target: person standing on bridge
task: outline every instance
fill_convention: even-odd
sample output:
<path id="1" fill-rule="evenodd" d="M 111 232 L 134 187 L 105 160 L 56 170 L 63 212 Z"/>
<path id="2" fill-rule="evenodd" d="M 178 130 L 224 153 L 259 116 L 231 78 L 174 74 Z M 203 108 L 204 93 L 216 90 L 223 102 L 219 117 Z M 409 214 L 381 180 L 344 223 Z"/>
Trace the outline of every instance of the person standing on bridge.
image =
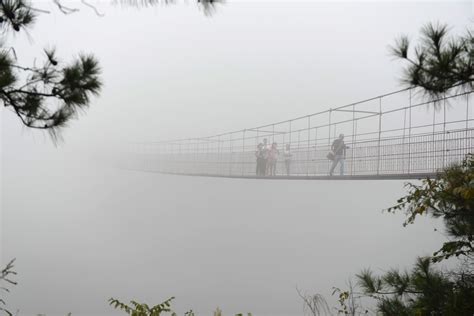
<path id="1" fill-rule="evenodd" d="M 284 155 L 285 163 L 286 173 L 288 177 L 290 174 L 290 168 L 292 156 L 290 149 L 290 144 L 286 144 L 284 151 Z"/>
<path id="2" fill-rule="evenodd" d="M 268 175 L 267 172 L 267 168 L 269 156 L 270 147 L 269 149 L 268 143 L 266 138 L 263 139 L 262 155 L 263 159 L 262 164 L 262 176 L 264 176 Z"/>
<path id="3" fill-rule="evenodd" d="M 276 167 L 279 154 L 279 150 L 277 148 L 277 143 L 275 142 L 273 142 L 271 147 L 268 152 L 267 171 L 267 175 L 274 176 L 276 175 Z"/>
<path id="4" fill-rule="evenodd" d="M 266 166 L 265 162 L 263 144 L 261 143 L 259 143 L 257 147 L 257 149 L 255 153 L 256 159 L 256 176 L 265 176 L 265 170 Z"/>
<path id="5" fill-rule="evenodd" d="M 340 134 L 338 139 L 335 140 L 332 145 L 331 148 L 334 154 L 334 159 L 332 165 L 330 169 L 329 175 L 332 176 L 335 168 L 339 162 L 340 168 L 340 176 L 344 175 L 344 165 L 345 163 L 346 149 L 350 147 L 345 145 L 344 140 L 344 134 Z"/>

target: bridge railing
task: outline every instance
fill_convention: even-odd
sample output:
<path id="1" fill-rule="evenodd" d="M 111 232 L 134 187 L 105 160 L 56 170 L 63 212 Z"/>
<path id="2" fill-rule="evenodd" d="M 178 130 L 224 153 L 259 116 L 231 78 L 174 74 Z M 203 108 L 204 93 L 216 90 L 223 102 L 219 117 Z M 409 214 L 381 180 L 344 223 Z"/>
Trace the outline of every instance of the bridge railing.
<path id="1" fill-rule="evenodd" d="M 459 91 L 435 100 L 427 101 L 413 89 L 405 89 L 396 92 L 305 116 L 252 128 L 206 137 L 147 143 L 137 143 L 133 145 L 132 153 L 139 164 L 138 168 L 165 173 L 249 177 L 256 175 L 256 161 L 255 152 L 258 144 L 267 139 L 268 144 L 276 143 L 280 153 L 277 163 L 276 175 L 288 175 L 282 151 L 286 145 L 290 145 L 291 159 L 289 176 L 322 176 L 327 175 L 332 162 L 326 158 L 332 143 L 340 134 L 344 134 L 345 143 L 350 147 L 346 150 L 345 175 L 380 175 L 422 173 L 433 173 L 449 165 L 460 161 L 474 149 L 474 115 L 470 103 L 473 91 Z M 334 173 L 339 174 L 339 166 Z"/>

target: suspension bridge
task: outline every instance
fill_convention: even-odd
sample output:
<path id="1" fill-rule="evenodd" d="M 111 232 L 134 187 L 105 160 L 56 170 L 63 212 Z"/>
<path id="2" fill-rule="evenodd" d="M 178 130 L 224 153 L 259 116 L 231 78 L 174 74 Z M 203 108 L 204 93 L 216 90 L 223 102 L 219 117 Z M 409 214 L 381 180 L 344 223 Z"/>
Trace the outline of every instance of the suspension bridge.
<path id="1" fill-rule="evenodd" d="M 132 162 L 127 168 L 144 171 L 180 175 L 259 179 L 408 179 L 432 177 L 443 168 L 459 162 L 474 149 L 474 114 L 470 105 L 473 91 L 456 91 L 435 100 L 427 100 L 414 88 L 408 88 L 361 101 L 274 123 L 203 137 L 130 144 L 127 157 Z M 275 176 L 256 176 L 256 148 L 266 138 L 269 144 L 276 143 L 279 150 Z M 328 176 L 332 161 L 326 159 L 332 143 L 341 134 L 345 135 L 346 150 L 344 175 L 338 175 L 338 167 L 334 176 Z M 283 151 L 288 143 L 292 156 L 287 170 Z"/>

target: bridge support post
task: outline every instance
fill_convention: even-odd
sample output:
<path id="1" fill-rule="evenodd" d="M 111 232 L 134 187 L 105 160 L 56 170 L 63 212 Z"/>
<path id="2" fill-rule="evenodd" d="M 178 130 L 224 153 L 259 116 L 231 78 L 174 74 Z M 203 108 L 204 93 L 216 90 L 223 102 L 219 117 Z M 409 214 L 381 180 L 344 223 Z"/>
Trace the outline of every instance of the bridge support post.
<path id="1" fill-rule="evenodd" d="M 380 169 L 381 151 L 381 132 L 382 132 L 381 128 L 382 122 L 382 99 L 380 96 L 379 101 L 379 115 L 378 134 L 378 142 L 377 149 L 378 147 L 377 158 L 377 175 L 381 174 L 380 173 Z"/>
<path id="2" fill-rule="evenodd" d="M 328 151 L 332 150 L 331 149 L 331 119 L 332 109 L 329 109 L 328 116 L 329 116 L 328 129 Z M 327 160 L 327 172 L 329 172 L 329 169 L 331 166 L 330 160 Z"/>
<path id="3" fill-rule="evenodd" d="M 292 139 L 292 120 L 290 120 L 289 123 L 289 136 L 288 143 L 290 146 L 290 153 L 294 153 L 293 152 L 294 149 L 292 143 L 291 145 Z M 290 171 L 291 173 L 294 169 L 294 156 L 291 158 L 292 160 L 290 167 Z"/>
<path id="4" fill-rule="evenodd" d="M 275 140 L 274 138 L 275 136 L 275 124 L 272 124 L 272 145 Z"/>
<path id="5" fill-rule="evenodd" d="M 199 172 L 200 165 L 199 161 L 200 141 L 199 139 L 196 139 L 195 149 L 194 160 L 194 172 L 197 173 Z"/>
<path id="6" fill-rule="evenodd" d="M 410 174 L 411 170 L 411 146 L 412 142 L 411 138 L 412 124 L 412 89 L 410 89 L 409 92 L 409 121 L 408 140 L 408 160 L 407 173 Z"/>
<path id="7" fill-rule="evenodd" d="M 314 146 L 315 150 L 314 149 L 315 164 L 314 162 L 315 170 L 315 176 L 317 175 L 318 171 L 319 164 L 318 161 L 317 145 L 318 137 L 318 128 L 316 125 L 315 130 L 315 142 Z"/>
<path id="8" fill-rule="evenodd" d="M 431 160 L 432 166 L 431 170 L 436 172 L 436 166 L 440 164 L 438 162 L 439 158 L 439 154 L 436 147 L 437 147 L 436 140 L 436 106 L 435 108 L 436 103 L 434 101 L 432 106 L 433 110 L 433 118 L 432 127 L 433 125 L 432 132 L 432 142 L 431 140 L 432 148 L 432 152 L 434 157 Z M 426 154 L 426 159 L 429 163 L 431 159 L 428 159 L 428 154 Z M 429 150 L 430 149 L 426 150 L 429 151 Z"/>
<path id="9" fill-rule="evenodd" d="M 307 138 L 308 136 L 307 145 L 307 152 L 306 173 L 307 177 L 309 174 L 310 156 L 310 122 L 311 118 L 308 114 L 308 133 Z"/>
<path id="10" fill-rule="evenodd" d="M 232 150 L 233 150 L 232 146 L 233 138 L 233 133 L 230 133 L 229 150 L 229 175 L 232 175 L 232 170 L 233 158 L 233 154 Z"/>
<path id="11" fill-rule="evenodd" d="M 243 132 L 242 141 L 242 171 L 242 175 L 246 174 L 245 173 L 244 171 L 245 169 L 245 139 L 246 131 L 244 128 Z"/>
<path id="12" fill-rule="evenodd" d="M 190 160 L 190 151 L 191 153 L 190 146 L 190 140 L 188 137 L 187 141 L 186 158 L 186 164 L 183 164 L 185 171 L 190 172 L 187 170 L 191 169 L 189 168 Z"/>
<path id="13" fill-rule="evenodd" d="M 292 139 L 292 122 L 290 119 L 289 124 L 289 139 L 288 141 L 290 145 L 290 149 L 293 150 L 292 143 L 291 145 Z"/>
<path id="14" fill-rule="evenodd" d="M 210 171 L 210 144 L 211 140 L 212 139 L 206 138 L 207 142 L 206 151 L 206 159 L 205 157 L 206 163 L 206 170 L 209 175 Z"/>
<path id="15" fill-rule="evenodd" d="M 220 145 L 221 141 L 220 140 L 221 136 L 219 135 L 218 134 L 217 147 L 217 174 L 219 174 L 221 169 L 221 152 Z"/>
<path id="16" fill-rule="evenodd" d="M 351 176 L 354 175 L 354 158 L 355 152 L 355 103 L 352 107 L 352 133 L 351 142 L 352 140 L 351 149 Z"/>
<path id="17" fill-rule="evenodd" d="M 443 160 L 442 164 L 443 168 L 444 169 L 446 165 L 446 149 L 447 151 L 446 144 L 446 94 L 444 95 L 443 110 L 443 148 L 442 146 L 443 152 Z"/>
<path id="18" fill-rule="evenodd" d="M 466 122 L 465 127 L 466 131 L 468 130 L 469 126 L 469 99 L 470 95 L 467 95 L 466 98 Z"/>
<path id="19" fill-rule="evenodd" d="M 468 149 L 470 145 L 469 140 L 469 130 L 468 132 L 469 124 L 469 99 L 470 95 L 467 95 L 466 98 L 466 122 L 465 131 L 466 129 L 465 136 L 465 148 L 462 155 L 465 156 L 469 151 Z"/>

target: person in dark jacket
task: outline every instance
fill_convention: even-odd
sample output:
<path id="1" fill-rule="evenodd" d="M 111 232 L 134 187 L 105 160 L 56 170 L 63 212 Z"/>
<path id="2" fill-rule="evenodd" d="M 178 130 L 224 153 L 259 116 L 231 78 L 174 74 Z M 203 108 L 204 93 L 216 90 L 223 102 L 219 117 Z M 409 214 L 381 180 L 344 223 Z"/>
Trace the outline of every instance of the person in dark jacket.
<path id="1" fill-rule="evenodd" d="M 257 147 L 257 149 L 255 153 L 256 159 L 256 176 L 264 176 L 265 174 L 266 165 L 265 162 L 263 144 L 261 143 L 259 143 Z"/>
<path id="2" fill-rule="evenodd" d="M 340 176 L 344 175 L 344 165 L 345 163 L 346 149 L 350 147 L 345 145 L 344 140 L 344 134 L 340 134 L 338 139 L 335 140 L 332 145 L 331 148 L 334 154 L 334 159 L 329 173 L 331 177 L 332 176 L 335 169 L 338 163 L 340 166 Z"/>
<path id="3" fill-rule="evenodd" d="M 270 147 L 269 149 L 268 143 L 266 138 L 263 139 L 262 150 L 262 158 L 263 156 L 262 165 L 262 176 L 264 176 L 268 175 L 267 172 L 268 165 L 269 151 Z"/>

